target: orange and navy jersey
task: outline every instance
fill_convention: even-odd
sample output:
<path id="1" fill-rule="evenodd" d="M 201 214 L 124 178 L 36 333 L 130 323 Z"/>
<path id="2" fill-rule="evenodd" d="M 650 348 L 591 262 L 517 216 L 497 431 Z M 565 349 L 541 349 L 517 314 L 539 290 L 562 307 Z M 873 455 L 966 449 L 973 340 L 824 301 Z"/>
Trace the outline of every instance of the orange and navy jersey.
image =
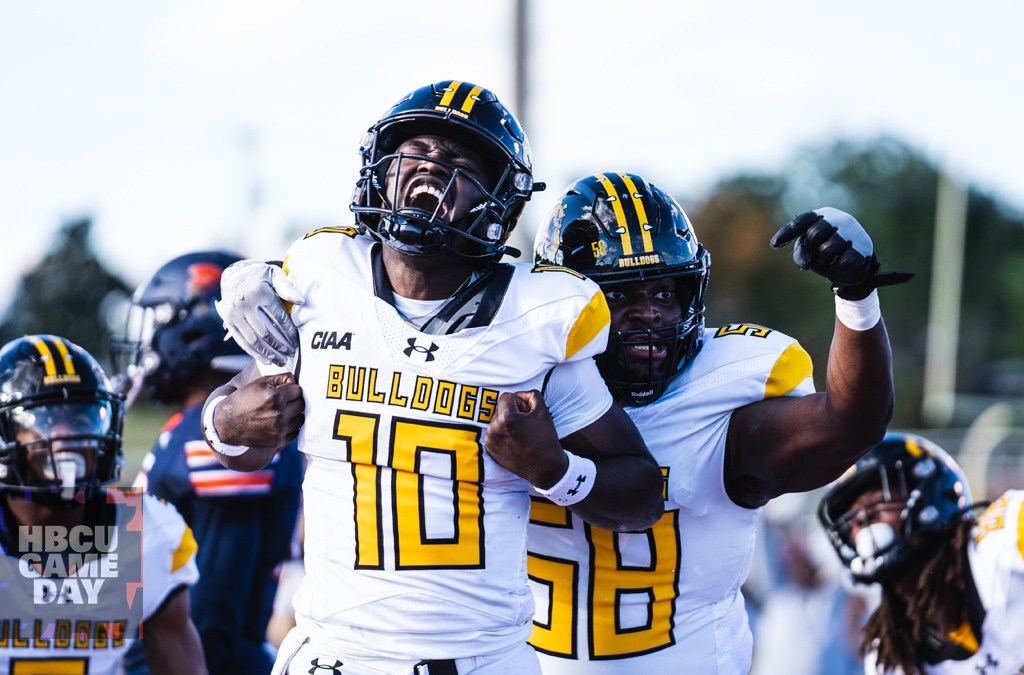
<path id="1" fill-rule="evenodd" d="M 192 614 L 211 672 L 226 672 L 230 667 L 245 672 L 263 672 L 269 669 L 269 660 L 262 646 L 276 586 L 273 573 L 276 565 L 294 555 L 293 546 L 299 508 L 303 461 L 294 443 L 282 449 L 266 468 L 251 473 L 231 471 L 220 465 L 201 434 L 201 404 L 179 411 L 167 422 L 135 483 L 177 506 L 193 531 L 199 547 L 197 562 L 201 577 L 191 593 Z M 224 639 L 223 626 L 235 626 L 231 640 Z"/>
<path id="2" fill-rule="evenodd" d="M 134 484 L 176 504 L 187 520 L 191 519 L 192 506 L 188 503 L 194 498 L 238 497 L 269 494 L 275 486 L 298 489 L 301 473 L 301 460 L 294 445 L 288 446 L 278 453 L 266 468 L 253 472 L 240 472 L 227 469 L 220 464 L 201 433 L 201 406 L 193 406 L 174 414 L 162 428 L 154 448 L 146 457 Z"/>

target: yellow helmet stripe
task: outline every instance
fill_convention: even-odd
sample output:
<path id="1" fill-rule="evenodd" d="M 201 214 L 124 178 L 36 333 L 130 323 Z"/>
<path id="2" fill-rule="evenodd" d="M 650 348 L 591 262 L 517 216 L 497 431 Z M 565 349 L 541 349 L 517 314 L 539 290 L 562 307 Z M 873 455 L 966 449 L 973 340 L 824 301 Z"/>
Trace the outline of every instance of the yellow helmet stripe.
<path id="1" fill-rule="evenodd" d="M 604 174 L 598 174 L 594 177 L 603 185 L 611 203 L 620 231 L 620 241 L 623 251 L 623 255 L 629 256 L 633 253 L 627 220 L 613 183 Z"/>
<path id="2" fill-rule="evenodd" d="M 919 458 L 925 453 L 914 437 L 906 436 L 905 446 L 908 452 L 912 457 Z"/>
<path id="3" fill-rule="evenodd" d="M 49 347 L 44 340 L 31 335 L 30 339 L 40 354 L 42 358 L 47 376 L 56 376 L 56 367 L 53 355 Z"/>
<path id="4" fill-rule="evenodd" d="M 628 191 L 637 214 L 645 253 L 649 253 L 653 251 L 653 245 L 649 228 L 648 227 L 649 221 L 643 203 L 639 198 L 637 190 L 635 185 L 629 176 L 625 174 L 619 174 L 625 185 Z"/>
<path id="5" fill-rule="evenodd" d="M 53 341 L 60 355 L 60 360 L 64 367 L 65 373 L 68 375 L 76 375 L 73 358 L 63 340 L 58 340 Z"/>
<path id="6" fill-rule="evenodd" d="M 452 81 L 449 85 L 445 93 L 442 97 L 439 103 L 440 106 L 450 106 L 454 97 L 462 83 L 457 81 Z"/>
<path id="7" fill-rule="evenodd" d="M 973 654 L 979 650 L 979 643 L 968 621 L 964 621 L 962 625 L 957 629 L 948 633 L 948 636 L 951 641 Z"/>
<path id="8" fill-rule="evenodd" d="M 479 95 L 483 88 L 480 86 L 476 86 L 470 91 L 462 105 L 461 110 L 466 113 L 470 113 L 476 102 Z"/>

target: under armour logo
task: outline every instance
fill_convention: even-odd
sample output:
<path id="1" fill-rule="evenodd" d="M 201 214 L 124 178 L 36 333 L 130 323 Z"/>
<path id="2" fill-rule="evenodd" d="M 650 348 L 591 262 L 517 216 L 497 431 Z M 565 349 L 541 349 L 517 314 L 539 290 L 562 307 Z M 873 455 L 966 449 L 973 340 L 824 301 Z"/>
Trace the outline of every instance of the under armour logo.
<path id="1" fill-rule="evenodd" d="M 975 666 L 975 670 L 981 675 L 986 675 L 989 671 L 989 667 L 997 668 L 999 664 L 998 660 L 994 659 L 991 653 L 985 653 L 985 664 L 980 664 Z"/>
<path id="2" fill-rule="evenodd" d="M 566 494 L 570 495 L 574 495 L 578 493 L 579 488 L 586 482 L 587 478 L 585 474 L 580 474 L 576 479 L 576 484 L 572 489 L 567 490 Z"/>
<path id="3" fill-rule="evenodd" d="M 319 662 L 319 657 L 311 659 L 310 663 L 313 667 L 307 672 L 311 675 L 315 675 L 316 671 L 321 670 L 329 670 L 332 675 L 344 675 L 340 669 L 343 664 L 340 660 L 336 660 L 333 665 L 321 664 Z"/>
<path id="4" fill-rule="evenodd" d="M 408 341 L 409 347 L 408 347 L 402 351 L 407 357 L 411 357 L 412 353 L 416 352 L 424 354 L 424 361 L 429 362 L 435 360 L 433 353 L 440 348 L 436 344 L 431 342 L 428 347 L 426 347 L 416 344 L 416 338 L 409 338 Z"/>

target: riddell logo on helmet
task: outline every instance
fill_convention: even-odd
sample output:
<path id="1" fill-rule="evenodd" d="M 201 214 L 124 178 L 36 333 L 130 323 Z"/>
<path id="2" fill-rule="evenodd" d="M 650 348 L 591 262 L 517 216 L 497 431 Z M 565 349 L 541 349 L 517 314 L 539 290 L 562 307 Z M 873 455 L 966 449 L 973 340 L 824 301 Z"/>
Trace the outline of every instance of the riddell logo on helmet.
<path id="1" fill-rule="evenodd" d="M 619 258 L 618 265 L 619 268 L 642 266 L 658 264 L 662 262 L 660 254 L 647 254 L 625 258 Z"/>

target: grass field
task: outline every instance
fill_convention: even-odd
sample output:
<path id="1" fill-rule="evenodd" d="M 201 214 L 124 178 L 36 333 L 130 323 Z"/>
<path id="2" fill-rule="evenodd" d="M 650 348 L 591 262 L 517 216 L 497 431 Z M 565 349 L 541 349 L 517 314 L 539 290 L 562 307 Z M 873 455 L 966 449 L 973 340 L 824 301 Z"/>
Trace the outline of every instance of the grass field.
<path id="1" fill-rule="evenodd" d="M 124 444 L 125 459 L 122 479 L 119 484 L 126 486 L 131 484 L 138 472 L 145 454 L 153 447 L 160 429 L 175 411 L 173 407 L 159 407 L 140 403 L 132 406 L 126 414 L 124 433 Z"/>

